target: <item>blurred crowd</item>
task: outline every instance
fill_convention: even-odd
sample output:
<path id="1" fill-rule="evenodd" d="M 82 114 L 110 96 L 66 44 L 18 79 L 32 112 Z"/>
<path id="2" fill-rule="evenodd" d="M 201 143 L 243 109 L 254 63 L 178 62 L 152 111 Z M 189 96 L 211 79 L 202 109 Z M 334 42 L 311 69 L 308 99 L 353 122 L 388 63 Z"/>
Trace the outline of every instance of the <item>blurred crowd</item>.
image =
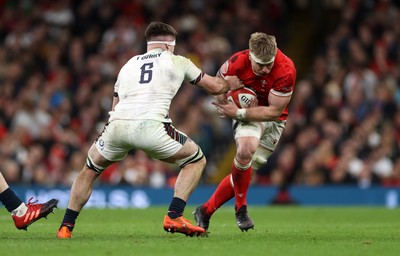
<path id="1" fill-rule="evenodd" d="M 286 30 L 290 6 L 281 1 L 265 1 L 237 0 L 231 1 L 193 0 L 189 1 L 163 0 L 59 0 L 26 0 L 12 1 L 0 0 L 0 115 L 0 169 L 10 184 L 70 185 L 85 163 L 87 149 L 102 130 L 111 107 L 114 83 L 119 70 L 130 57 L 145 51 L 144 30 L 150 21 L 159 20 L 173 25 L 179 32 L 175 53 L 188 57 L 207 73 L 214 75 L 222 63 L 235 51 L 247 49 L 249 35 L 256 30 L 276 35 L 279 47 L 284 48 L 290 36 Z M 326 37 L 306 75 L 299 76 L 291 103 L 287 128 L 276 152 L 252 182 L 259 184 L 278 184 L 291 175 L 295 184 L 314 186 L 324 184 L 355 184 L 365 187 L 375 184 L 400 186 L 400 25 L 400 5 L 394 1 L 353 1 L 333 1 L 341 4 L 339 23 Z M 219 171 L 218 166 L 233 142 L 230 121 L 218 118 L 208 96 L 191 85 L 184 85 L 171 105 L 171 116 L 176 127 L 187 134 L 201 146 L 209 162 L 202 182 L 207 183 L 208 177 Z M 106 184 L 130 184 L 136 186 L 164 187 L 173 184 L 178 170 L 174 166 L 150 159 L 142 151 L 132 151 L 124 161 L 113 165 L 103 173 L 99 182 Z"/>

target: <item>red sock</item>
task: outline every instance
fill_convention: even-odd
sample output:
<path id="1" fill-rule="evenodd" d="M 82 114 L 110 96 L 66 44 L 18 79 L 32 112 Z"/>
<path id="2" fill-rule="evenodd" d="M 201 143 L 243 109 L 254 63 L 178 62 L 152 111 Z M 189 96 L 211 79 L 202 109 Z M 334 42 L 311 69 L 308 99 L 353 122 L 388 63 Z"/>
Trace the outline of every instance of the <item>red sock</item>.
<path id="1" fill-rule="evenodd" d="M 234 187 L 234 192 L 236 201 L 235 204 L 235 209 L 237 210 L 244 205 L 247 205 L 246 199 L 252 175 L 252 169 L 251 164 L 245 165 L 244 165 L 240 163 L 235 159 L 233 164 L 232 167 L 232 175 Z"/>
<path id="2" fill-rule="evenodd" d="M 231 176 L 230 174 L 224 178 L 220 183 L 215 191 L 209 200 L 204 204 L 202 205 L 204 206 L 206 210 L 206 214 L 211 216 L 218 208 L 228 201 L 234 197 L 234 190 L 231 183 L 230 178 L 231 180 Z"/>

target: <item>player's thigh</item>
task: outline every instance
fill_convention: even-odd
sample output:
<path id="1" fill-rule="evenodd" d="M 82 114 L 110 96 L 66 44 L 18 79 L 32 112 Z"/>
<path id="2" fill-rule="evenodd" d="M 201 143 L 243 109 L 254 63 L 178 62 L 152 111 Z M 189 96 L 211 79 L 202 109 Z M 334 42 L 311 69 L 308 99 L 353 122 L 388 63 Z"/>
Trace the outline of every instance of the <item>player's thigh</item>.
<path id="1" fill-rule="evenodd" d="M 265 122 L 263 123 L 264 129 L 262 135 L 260 139 L 260 145 L 267 149 L 268 149 L 273 152 L 275 150 L 282 135 L 285 127 L 286 122 L 284 121 L 274 121 L 272 122 Z"/>
<path id="2" fill-rule="evenodd" d="M 200 147 L 185 134 L 177 129 L 171 124 L 165 124 L 165 133 L 158 139 L 162 142 L 157 150 L 151 150 L 153 151 L 148 153 L 154 158 L 159 159 L 165 162 L 172 163 L 176 164 L 182 168 L 187 165 L 191 163 L 200 163 L 205 165 L 205 159 L 202 151 Z"/>
<path id="3" fill-rule="evenodd" d="M 198 147 L 194 142 L 189 139 L 187 135 L 177 129 L 170 123 L 164 123 L 153 120 L 114 120 L 107 125 L 95 144 L 98 151 L 104 158 L 110 161 L 119 161 L 125 158 L 128 152 L 133 149 L 139 149 L 143 151 L 153 158 L 162 160 L 171 159 L 173 160 L 187 157 L 195 153 Z"/>
<path id="4" fill-rule="evenodd" d="M 94 145 L 98 153 L 105 159 L 112 162 L 122 161 L 125 158 L 129 151 L 136 149 L 142 150 L 154 158 L 167 157 L 177 152 L 182 146 L 181 144 L 171 142 L 171 137 L 167 136 L 167 132 L 168 128 L 162 122 L 153 120 L 113 120 L 106 124 L 102 132 L 95 141 Z M 181 136 L 176 135 L 178 142 L 181 138 L 183 140 Z M 96 152 L 93 150 L 93 156 L 96 156 Z M 100 162 L 102 157 L 98 157 Z"/>
<path id="5" fill-rule="evenodd" d="M 200 150 L 199 146 L 189 138 L 188 138 L 182 148 L 173 155 L 169 157 L 164 159 L 160 158 L 162 160 L 167 162 L 174 163 L 179 160 L 187 158 L 195 154 L 196 154 L 196 152 Z"/>
<path id="6" fill-rule="evenodd" d="M 125 158 L 127 154 L 133 147 L 130 142 L 129 137 L 138 124 L 131 122 L 127 120 L 113 120 L 105 125 L 101 134 L 97 138 L 89 151 L 89 156 L 94 163 L 102 167 L 106 167 L 105 165 L 109 162 L 116 162 L 121 160 Z"/>
<path id="7" fill-rule="evenodd" d="M 249 154 L 253 154 L 257 147 L 258 147 L 259 143 L 264 127 L 263 123 L 259 122 L 236 122 L 233 129 L 234 137 L 236 143 L 237 151 L 238 153 Z"/>
<path id="8" fill-rule="evenodd" d="M 171 123 L 161 123 L 152 129 L 151 141 L 150 141 L 144 145 L 141 145 L 140 148 L 153 158 L 161 160 L 168 162 L 174 162 L 179 159 L 185 158 L 195 153 L 198 148 L 197 144 L 195 143 L 184 133 L 175 128 Z"/>
<path id="9" fill-rule="evenodd" d="M 264 129 L 264 124 L 260 122 L 240 122 L 234 121 L 233 124 L 233 134 L 235 141 L 239 138 L 246 137 L 255 137 L 259 139 L 260 139 Z"/>
<path id="10" fill-rule="evenodd" d="M 274 152 L 281 137 L 285 126 L 285 122 L 281 121 L 276 122 L 264 122 L 264 126 L 265 128 L 261 137 L 259 145 L 253 156 L 252 161 L 253 174 L 264 165 L 266 164 L 270 156 Z"/>
<path id="11" fill-rule="evenodd" d="M 103 170 L 105 169 L 113 163 L 116 162 L 107 159 L 100 153 L 94 142 L 90 148 L 89 148 L 88 152 L 88 156 L 87 164 L 91 164 L 88 161 L 90 161 L 93 165 L 97 166 L 99 170 Z"/>

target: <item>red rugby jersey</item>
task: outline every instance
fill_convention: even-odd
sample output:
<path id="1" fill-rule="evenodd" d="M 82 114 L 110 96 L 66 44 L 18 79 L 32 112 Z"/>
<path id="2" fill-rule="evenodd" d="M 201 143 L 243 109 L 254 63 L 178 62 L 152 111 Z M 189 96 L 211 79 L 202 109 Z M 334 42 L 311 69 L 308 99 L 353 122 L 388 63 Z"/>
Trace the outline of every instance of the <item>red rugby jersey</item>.
<path id="1" fill-rule="evenodd" d="M 293 93 L 296 77 L 296 70 L 293 61 L 278 49 L 274 64 L 270 73 L 263 76 L 258 76 L 252 71 L 251 64 L 249 57 L 249 50 L 240 51 L 231 56 L 218 72 L 223 76 L 221 77 L 230 76 L 237 76 L 243 83 L 247 87 L 251 88 L 257 93 L 258 105 L 263 106 L 269 106 L 268 99 L 269 92 L 278 96 L 287 96 Z M 288 106 L 286 106 L 279 120 L 286 120 L 288 113 Z"/>

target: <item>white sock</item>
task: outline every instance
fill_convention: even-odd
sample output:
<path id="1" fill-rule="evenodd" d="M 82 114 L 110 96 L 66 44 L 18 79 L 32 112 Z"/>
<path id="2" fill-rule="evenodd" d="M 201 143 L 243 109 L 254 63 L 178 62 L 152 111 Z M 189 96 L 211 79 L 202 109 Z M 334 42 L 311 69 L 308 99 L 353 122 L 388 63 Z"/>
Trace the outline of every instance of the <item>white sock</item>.
<path id="1" fill-rule="evenodd" d="M 25 203 L 22 203 L 21 205 L 12 211 L 12 215 L 13 214 L 19 217 L 20 217 L 24 215 L 25 215 L 25 214 L 28 209 L 28 208 Z"/>

